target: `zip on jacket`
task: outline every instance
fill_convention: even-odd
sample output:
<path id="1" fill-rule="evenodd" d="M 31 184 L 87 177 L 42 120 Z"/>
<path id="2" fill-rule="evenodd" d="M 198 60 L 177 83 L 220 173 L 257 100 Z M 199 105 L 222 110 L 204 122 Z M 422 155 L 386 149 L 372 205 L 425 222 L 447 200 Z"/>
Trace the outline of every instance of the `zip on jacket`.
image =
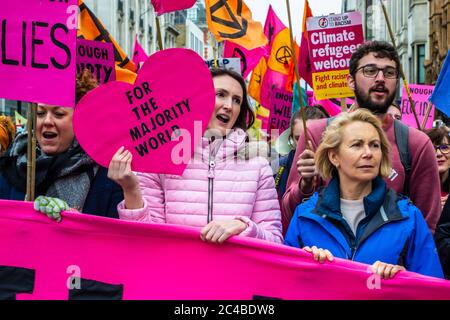
<path id="1" fill-rule="evenodd" d="M 215 161 L 210 158 L 209 162 L 208 177 L 208 210 L 207 223 L 210 223 L 213 219 L 213 194 L 214 188 L 215 168 Z"/>

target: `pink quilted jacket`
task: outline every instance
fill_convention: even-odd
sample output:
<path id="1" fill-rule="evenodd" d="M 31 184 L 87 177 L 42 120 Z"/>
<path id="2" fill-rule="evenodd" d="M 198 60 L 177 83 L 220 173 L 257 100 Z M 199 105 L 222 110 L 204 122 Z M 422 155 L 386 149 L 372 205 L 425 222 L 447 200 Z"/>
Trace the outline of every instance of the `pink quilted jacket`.
<path id="1" fill-rule="evenodd" d="M 137 173 L 144 200 L 144 205 L 142 209 L 131 210 L 125 209 L 123 201 L 118 206 L 119 215 L 121 219 L 153 223 L 167 223 L 203 227 L 208 223 L 208 216 L 214 220 L 228 220 L 237 218 L 247 223 L 248 227 L 240 235 L 281 243 L 282 239 L 281 215 L 271 168 L 266 159 L 257 156 L 254 143 L 245 142 L 246 135 L 243 130 L 238 129 L 230 133 L 225 140 L 216 140 L 211 143 L 206 138 L 202 139 L 201 145 L 196 148 L 194 156 L 190 161 L 182 176 Z"/>

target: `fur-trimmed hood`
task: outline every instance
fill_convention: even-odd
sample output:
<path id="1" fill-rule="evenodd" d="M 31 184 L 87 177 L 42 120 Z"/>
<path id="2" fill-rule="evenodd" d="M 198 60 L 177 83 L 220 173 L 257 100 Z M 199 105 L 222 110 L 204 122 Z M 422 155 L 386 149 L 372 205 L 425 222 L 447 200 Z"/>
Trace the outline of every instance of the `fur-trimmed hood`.
<path id="1" fill-rule="evenodd" d="M 259 140 L 250 140 L 249 137 L 245 131 L 241 129 L 233 129 L 228 135 L 222 138 L 209 138 L 203 137 L 201 143 L 195 150 L 194 156 L 194 160 L 201 160 L 207 163 L 210 159 L 214 159 L 217 162 L 233 160 L 251 160 L 259 157 L 268 160 L 269 150 L 269 146 L 267 142 Z"/>

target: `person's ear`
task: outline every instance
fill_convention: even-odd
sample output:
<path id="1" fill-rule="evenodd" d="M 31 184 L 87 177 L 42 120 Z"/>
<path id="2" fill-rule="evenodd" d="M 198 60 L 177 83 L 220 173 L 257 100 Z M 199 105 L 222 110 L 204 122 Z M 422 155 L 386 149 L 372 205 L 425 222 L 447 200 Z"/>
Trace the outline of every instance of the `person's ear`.
<path id="1" fill-rule="evenodd" d="M 350 73 L 347 78 L 347 84 L 349 88 L 353 91 L 355 91 L 355 79 Z"/>
<path id="2" fill-rule="evenodd" d="M 336 150 L 329 150 L 328 152 L 328 156 L 329 160 L 333 165 L 334 167 L 339 168 L 340 163 L 339 156 Z"/>

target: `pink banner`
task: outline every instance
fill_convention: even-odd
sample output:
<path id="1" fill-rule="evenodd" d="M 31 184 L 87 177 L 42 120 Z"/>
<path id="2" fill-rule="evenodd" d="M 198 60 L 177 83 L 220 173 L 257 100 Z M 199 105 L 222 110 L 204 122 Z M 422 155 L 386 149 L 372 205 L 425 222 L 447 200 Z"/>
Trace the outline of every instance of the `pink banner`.
<path id="1" fill-rule="evenodd" d="M 431 105 L 431 110 L 430 110 L 426 124 L 424 127 L 426 129 L 431 129 L 433 125 L 435 110 L 435 106 L 430 103 L 429 98 L 433 92 L 435 86 L 425 85 L 409 84 L 409 87 L 419 121 L 422 127 L 422 124 L 428 107 Z M 402 118 L 402 122 L 412 127 L 418 128 L 415 119 L 408 96 L 404 87 L 403 88 L 402 93 L 401 106 Z"/>
<path id="2" fill-rule="evenodd" d="M 187 9 L 191 7 L 195 4 L 196 0 L 151 0 L 152 5 L 154 6 L 155 12 L 159 15 L 170 12 Z"/>
<path id="3" fill-rule="evenodd" d="M 203 60 L 197 53 L 188 49 L 175 48 L 159 51 L 149 57 L 142 67 L 134 85 L 118 81 L 108 83 L 93 90 L 83 97 L 74 112 L 73 125 L 76 136 L 83 149 L 100 165 L 107 167 L 116 151 L 123 146 L 133 154 L 132 166 L 133 171 L 174 174 L 181 175 L 208 125 L 215 105 L 215 89 L 210 72 Z"/>
<path id="4" fill-rule="evenodd" d="M 250 300 L 257 296 L 285 299 L 425 299 L 434 300 L 450 298 L 450 282 L 407 272 L 401 272 L 392 280 L 381 280 L 368 271 L 367 265 L 339 259 L 331 263 L 320 264 L 312 259 L 311 255 L 301 250 L 260 240 L 235 236 L 222 245 L 206 243 L 200 240 L 199 229 L 172 225 L 154 225 L 116 220 L 81 214 L 64 213 L 62 222 L 58 223 L 33 210 L 31 202 L 0 201 L 0 292 L 5 294 L 6 289 L 27 291 L 16 295 L 18 300 L 84 298 L 93 283 L 97 284 L 96 299 L 114 297 L 121 299 L 181 299 L 185 300 L 210 299 Z M 5 276 L 5 269 L 16 276 Z M 101 293 L 106 286 L 108 295 Z"/>
<path id="5" fill-rule="evenodd" d="M 81 39 L 77 39 L 77 73 L 81 73 L 84 69 L 88 69 L 101 84 L 116 80 L 114 53 L 114 51 L 112 43 L 108 43 Z"/>
<path id="6" fill-rule="evenodd" d="M 274 89 L 271 93 L 270 107 L 269 126 L 270 130 L 274 129 L 278 129 L 280 134 L 290 127 L 290 122 L 292 106 L 293 94 L 284 90 L 278 89 Z"/>
<path id="7" fill-rule="evenodd" d="M 75 101 L 76 29 L 77 9 L 77 0 L 66 1 L 34 0 L 24 0 L 22 1 L 3 1 L 0 13 L 0 35 L 1 39 L 0 54 L 0 97 L 8 99 L 62 106 L 74 107 Z"/>

